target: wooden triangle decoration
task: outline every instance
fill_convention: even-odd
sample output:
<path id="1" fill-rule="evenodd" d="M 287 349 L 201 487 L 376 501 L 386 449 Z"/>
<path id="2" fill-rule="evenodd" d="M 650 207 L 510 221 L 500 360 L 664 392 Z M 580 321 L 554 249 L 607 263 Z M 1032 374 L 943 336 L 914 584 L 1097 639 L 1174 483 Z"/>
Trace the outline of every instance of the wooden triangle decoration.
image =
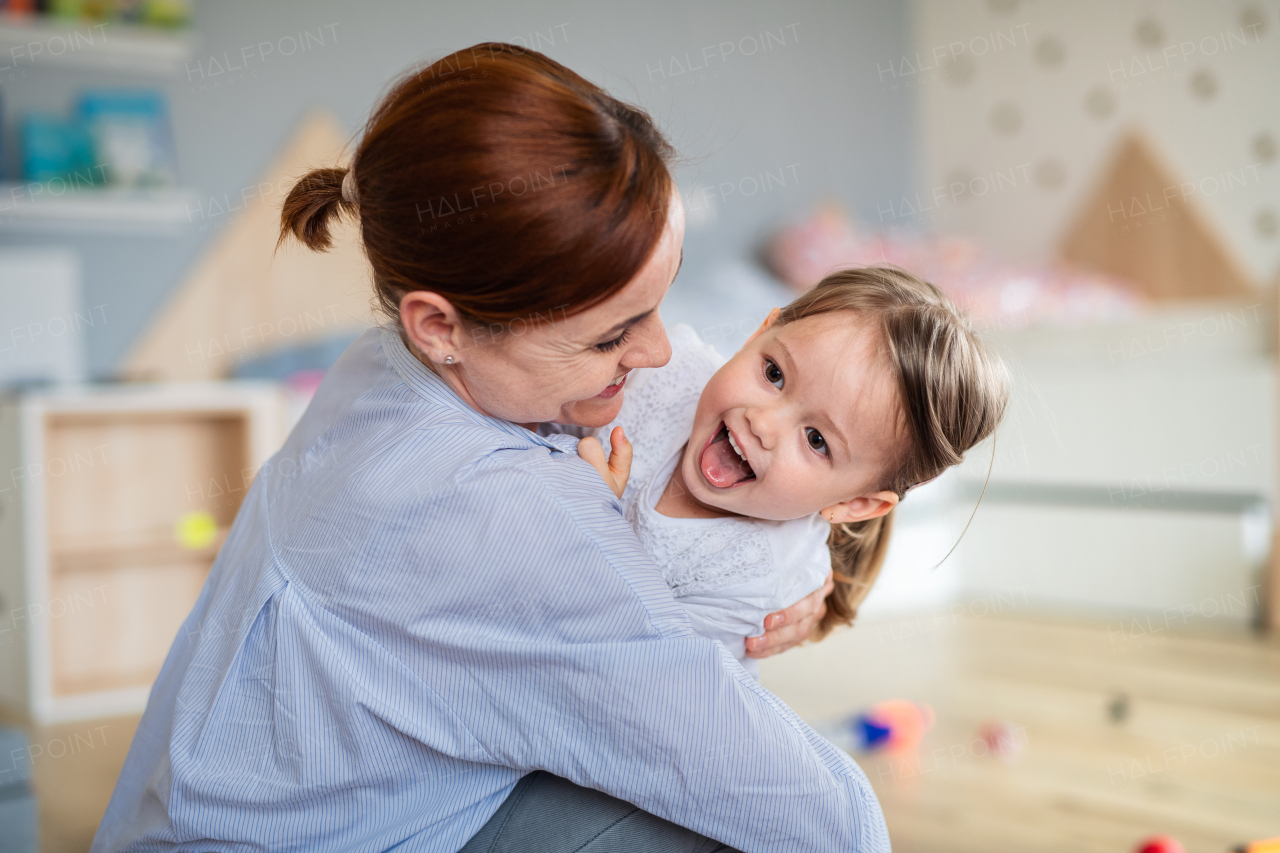
<path id="1" fill-rule="evenodd" d="M 1097 190 L 1090 196 L 1061 243 L 1062 258 L 1083 267 L 1127 278 L 1153 299 L 1178 299 L 1254 295 L 1258 292 L 1250 277 L 1236 261 L 1203 212 L 1195 205 L 1194 184 L 1179 181 L 1159 158 L 1150 142 L 1135 132 L 1122 140 Z"/>
<path id="2" fill-rule="evenodd" d="M 317 341 L 335 335 L 360 331 L 373 323 L 371 273 L 355 224 L 345 222 L 335 229 L 335 246 L 326 253 L 313 252 L 291 240 L 276 250 L 281 204 L 295 180 L 312 168 L 344 162 L 345 133 L 334 116 L 324 111 L 308 116 L 253 190 L 247 190 L 238 198 L 210 199 L 202 207 L 203 221 L 216 225 L 217 216 L 226 216 L 226 224 L 125 359 L 121 371 L 126 379 L 174 381 L 226 378 L 242 360 L 283 346 Z M 239 205 L 244 208 L 231 215 L 226 208 Z"/>

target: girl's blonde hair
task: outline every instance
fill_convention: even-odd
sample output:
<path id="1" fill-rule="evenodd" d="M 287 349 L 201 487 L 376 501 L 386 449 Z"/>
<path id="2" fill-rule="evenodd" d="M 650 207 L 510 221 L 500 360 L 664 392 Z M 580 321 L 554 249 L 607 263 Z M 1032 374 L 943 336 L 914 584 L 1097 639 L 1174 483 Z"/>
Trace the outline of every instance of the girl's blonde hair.
<path id="1" fill-rule="evenodd" d="M 993 433 L 1004 414 L 1009 394 L 1008 371 L 999 356 L 973 332 L 969 321 L 938 288 L 897 267 L 877 266 L 836 271 L 780 311 L 779 325 L 838 311 L 850 311 L 862 319 L 871 319 L 881 333 L 886 357 L 895 377 L 903 411 L 906 443 L 899 457 L 886 468 L 880 488 L 903 497 L 910 488 L 931 479 L 963 460 L 966 451 Z M 895 511 L 884 516 L 860 522 L 833 525 L 828 542 L 836 588 L 826 599 L 827 611 L 817 630 L 821 638 L 838 625 L 851 623 L 880 571 L 889 543 Z"/>

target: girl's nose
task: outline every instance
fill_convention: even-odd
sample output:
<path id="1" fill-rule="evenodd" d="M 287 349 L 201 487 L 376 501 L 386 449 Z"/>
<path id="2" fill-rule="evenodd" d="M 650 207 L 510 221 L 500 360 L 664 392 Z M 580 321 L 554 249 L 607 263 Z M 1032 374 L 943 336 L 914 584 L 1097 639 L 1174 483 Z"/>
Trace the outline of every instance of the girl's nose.
<path id="1" fill-rule="evenodd" d="M 746 409 L 744 413 L 748 426 L 752 433 L 766 450 L 772 450 L 776 446 L 781 413 L 767 406 L 756 406 Z"/>
<path id="2" fill-rule="evenodd" d="M 633 328 L 632 339 L 627 344 L 623 355 L 619 362 L 621 366 L 629 369 L 655 367 L 661 367 L 669 361 L 672 353 L 671 346 L 661 319 L 656 311 Z"/>

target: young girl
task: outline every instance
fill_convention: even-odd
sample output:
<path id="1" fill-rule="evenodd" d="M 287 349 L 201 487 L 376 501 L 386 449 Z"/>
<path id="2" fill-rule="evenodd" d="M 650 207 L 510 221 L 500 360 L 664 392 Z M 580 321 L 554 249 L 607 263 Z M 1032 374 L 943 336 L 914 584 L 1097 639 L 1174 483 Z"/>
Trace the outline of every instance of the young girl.
<path id="1" fill-rule="evenodd" d="M 596 437 L 583 438 L 578 452 L 598 470 L 620 498 L 625 515 L 701 635 L 719 640 L 757 678 L 756 662 L 746 657 L 745 636 L 763 633 L 763 618 L 822 586 L 829 572 L 836 583 L 818 633 L 851 623 L 885 560 L 895 505 L 913 488 L 963 460 L 964 452 L 991 434 L 1003 416 L 1008 394 L 1007 372 L 1001 360 L 974 334 L 965 318 L 937 288 L 897 268 L 874 267 L 836 272 L 782 310 L 775 309 L 736 355 L 725 362 L 686 325 L 671 329 L 672 357 L 666 367 L 634 371 L 626 380 L 626 397 L 616 421 L 598 432 L 610 441 L 609 455 Z"/>

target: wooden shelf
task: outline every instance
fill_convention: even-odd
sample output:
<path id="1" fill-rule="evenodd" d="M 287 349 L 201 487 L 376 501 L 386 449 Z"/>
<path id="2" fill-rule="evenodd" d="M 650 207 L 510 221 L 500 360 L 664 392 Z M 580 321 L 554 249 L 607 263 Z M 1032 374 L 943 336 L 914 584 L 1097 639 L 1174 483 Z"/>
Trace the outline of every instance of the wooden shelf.
<path id="1" fill-rule="evenodd" d="M 56 67 L 166 75 L 181 74 L 194 52 L 197 42 L 193 33 L 183 30 L 168 30 L 123 23 L 62 20 L 39 16 L 0 15 L 0 55 L 6 64 L 18 68 Z"/>
<path id="2" fill-rule="evenodd" d="M 144 686 L 155 678 L 182 623 L 197 598 L 209 572 L 211 560 L 195 561 L 188 560 L 165 565 L 139 565 L 130 561 L 96 571 L 76 572 L 51 572 L 49 579 L 49 614 L 48 625 L 51 660 L 51 687 L 57 697 L 74 697 L 85 689 L 110 690 Z"/>
<path id="3" fill-rule="evenodd" d="M 121 537 L 116 541 L 55 541 L 50 543 L 51 569 L 56 572 L 75 572 L 94 571 L 113 568 L 125 563 L 139 565 L 186 564 L 204 562 L 211 563 L 216 556 L 229 531 L 229 527 L 221 527 L 211 545 L 196 549 L 182 547 L 169 535 L 138 536 L 127 538 Z"/>
<path id="4" fill-rule="evenodd" d="M 0 230 L 108 233 L 149 233 L 165 235 L 179 235 L 191 227 L 193 212 L 199 209 L 198 195 L 195 190 L 182 188 L 147 190 L 103 189 L 91 190 L 67 190 L 54 196 L 49 184 L 33 199 L 26 183 L 0 183 Z"/>
<path id="5" fill-rule="evenodd" d="M 198 596 L 257 471 L 283 440 L 280 390 L 269 383 L 221 382 L 67 387 L 0 398 L 0 470 L 33 471 L 0 496 L 0 594 L 8 611 L 25 606 L 26 633 L 10 632 L 15 642 L 0 642 L 0 703 L 44 723 L 142 711 L 150 685 Z M 212 516 L 215 536 L 205 548 L 184 548 L 175 538 L 175 524 L 197 511 Z"/>
<path id="6" fill-rule="evenodd" d="M 73 696 L 114 691 L 134 687 L 149 688 L 156 675 L 151 666 L 132 670 L 125 669 L 118 671 L 100 672 L 74 677 L 62 676 L 57 679 L 55 689 L 58 696 Z"/>

